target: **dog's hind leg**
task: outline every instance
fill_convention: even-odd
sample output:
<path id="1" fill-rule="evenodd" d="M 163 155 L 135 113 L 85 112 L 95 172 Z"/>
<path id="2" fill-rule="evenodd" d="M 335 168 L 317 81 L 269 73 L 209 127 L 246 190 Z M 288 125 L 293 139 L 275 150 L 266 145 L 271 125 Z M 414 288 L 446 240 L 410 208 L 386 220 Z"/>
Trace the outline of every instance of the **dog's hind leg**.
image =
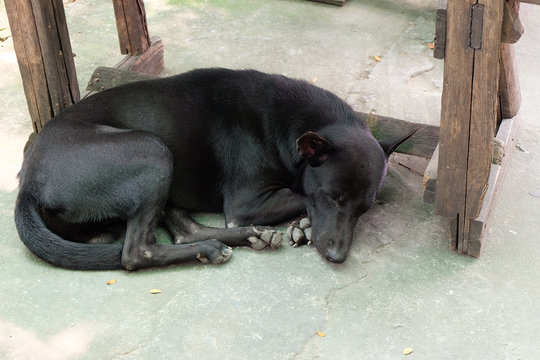
<path id="1" fill-rule="evenodd" d="M 123 188 L 119 191 L 125 191 L 133 203 L 133 212 L 127 219 L 127 226 L 125 240 L 121 258 L 122 266 L 128 270 L 134 270 L 149 267 L 176 264 L 197 260 L 202 262 L 221 263 L 229 259 L 232 252 L 230 248 L 217 240 L 213 239 L 198 242 L 194 244 L 169 245 L 157 243 L 155 231 L 167 201 L 173 172 L 172 154 L 159 139 L 151 137 L 147 139 L 138 139 L 121 148 L 125 153 L 135 152 L 134 146 L 144 149 L 144 159 L 139 158 L 135 163 L 136 171 L 132 171 L 128 186 Z"/>
<path id="2" fill-rule="evenodd" d="M 229 246 L 249 246 L 257 250 L 267 247 L 276 248 L 280 246 L 283 236 L 282 232 L 267 228 L 251 226 L 230 228 L 217 228 L 205 226 L 198 223 L 194 220 L 187 211 L 172 207 L 168 207 L 165 214 L 164 221 L 165 225 L 173 237 L 176 244 L 192 243 L 207 239 L 216 239 Z"/>

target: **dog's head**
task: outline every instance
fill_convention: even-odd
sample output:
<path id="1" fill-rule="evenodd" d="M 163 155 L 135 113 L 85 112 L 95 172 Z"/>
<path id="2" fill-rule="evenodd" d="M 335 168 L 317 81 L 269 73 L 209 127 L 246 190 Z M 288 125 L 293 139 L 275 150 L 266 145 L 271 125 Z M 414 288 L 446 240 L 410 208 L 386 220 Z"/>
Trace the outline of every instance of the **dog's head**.
<path id="1" fill-rule="evenodd" d="M 318 132 L 308 131 L 297 139 L 297 151 L 308 163 L 304 172 L 303 183 L 307 211 L 312 224 L 312 240 L 318 251 L 330 261 L 336 263 L 342 263 L 346 258 L 351 246 L 355 226 L 359 217 L 373 206 L 375 199 L 381 188 L 387 171 L 387 161 L 390 154 L 403 142 L 413 135 L 416 130 L 402 137 L 377 141 L 367 128 L 344 129 L 338 125 L 332 125 Z"/>

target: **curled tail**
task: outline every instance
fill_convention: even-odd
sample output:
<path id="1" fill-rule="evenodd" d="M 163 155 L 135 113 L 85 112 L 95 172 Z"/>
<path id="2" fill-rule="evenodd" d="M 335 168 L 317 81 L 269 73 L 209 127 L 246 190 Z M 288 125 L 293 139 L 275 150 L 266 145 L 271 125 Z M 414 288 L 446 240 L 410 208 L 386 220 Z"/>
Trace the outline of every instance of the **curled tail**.
<path id="1" fill-rule="evenodd" d="M 60 267 L 79 270 L 104 270 L 119 269 L 123 268 L 121 262 L 122 244 L 88 244 L 71 242 L 60 237 L 47 228 L 41 216 L 39 209 L 39 203 L 33 195 L 27 192 L 21 192 L 18 196 L 15 209 L 15 221 L 18 232 L 21 239 L 31 252 L 51 264 Z"/>

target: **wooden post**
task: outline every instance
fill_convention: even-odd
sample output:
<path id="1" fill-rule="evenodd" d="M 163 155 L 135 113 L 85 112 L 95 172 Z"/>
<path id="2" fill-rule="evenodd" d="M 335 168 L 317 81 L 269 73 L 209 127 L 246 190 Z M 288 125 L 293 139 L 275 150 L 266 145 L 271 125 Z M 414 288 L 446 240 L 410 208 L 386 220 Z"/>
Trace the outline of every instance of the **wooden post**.
<path id="1" fill-rule="evenodd" d="M 435 197 L 435 208 L 438 214 L 455 219 L 452 240 L 452 247 L 462 253 L 468 253 L 471 220 L 479 215 L 487 188 L 491 167 L 491 163 L 498 110 L 499 61 L 504 0 L 448 1 L 448 23 L 442 103 L 437 186 Z"/>
<path id="2" fill-rule="evenodd" d="M 79 100 L 79 90 L 62 0 L 6 0 L 5 3 L 24 89 L 34 130 L 39 131 L 52 117 Z"/>
<path id="3" fill-rule="evenodd" d="M 115 14 L 121 53 L 131 55 L 140 55 L 145 52 L 150 45 L 150 37 L 148 33 L 146 15 L 143 0 L 113 0 L 114 10 Z"/>

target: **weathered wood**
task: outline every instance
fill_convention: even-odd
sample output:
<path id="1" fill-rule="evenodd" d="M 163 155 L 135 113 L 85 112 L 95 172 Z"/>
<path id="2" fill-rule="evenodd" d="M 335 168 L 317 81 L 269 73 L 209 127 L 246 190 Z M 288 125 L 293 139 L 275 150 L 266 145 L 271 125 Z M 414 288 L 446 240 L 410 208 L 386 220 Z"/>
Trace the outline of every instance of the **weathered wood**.
<path id="1" fill-rule="evenodd" d="M 317 2 L 326 3 L 334 5 L 343 6 L 345 4 L 346 0 L 308 0 L 310 1 Z"/>
<path id="2" fill-rule="evenodd" d="M 514 51 L 513 45 L 504 43 L 501 44 L 500 67 L 501 67 L 499 84 L 500 88 L 500 103 L 502 118 L 507 119 L 512 118 L 517 115 L 520 108 L 522 99 L 521 96 L 520 87 Z"/>
<path id="3" fill-rule="evenodd" d="M 502 28 L 502 43 L 508 43 L 513 44 L 517 42 L 520 38 L 524 32 L 524 28 L 520 20 L 519 15 L 519 2 L 516 0 L 506 0 L 504 4 L 504 14 Z"/>
<path id="4" fill-rule="evenodd" d="M 479 257 L 481 253 L 484 244 L 486 229 L 490 225 L 491 214 L 495 207 L 503 180 L 508 170 L 510 158 L 513 153 L 514 142 L 515 136 L 519 127 L 519 115 L 511 119 L 506 119 L 502 121 L 496 138 L 497 142 L 503 144 L 504 150 L 504 155 L 503 160 L 500 165 L 492 164 L 490 171 L 489 184 L 480 214 L 474 219 L 470 220 L 470 229 L 466 254 L 475 257 Z"/>
<path id="5" fill-rule="evenodd" d="M 441 216 L 454 217 L 459 213 L 464 213 L 465 209 L 466 184 L 468 153 L 468 146 L 474 52 L 469 46 L 471 10 L 474 0 L 466 1 L 449 1 L 448 6 L 447 36 L 442 99 L 441 106 L 439 154 L 437 177 L 437 190 L 435 196 L 435 211 Z"/>
<path id="6" fill-rule="evenodd" d="M 143 54 L 147 50 L 150 45 L 150 38 L 147 27 L 146 15 L 143 0 L 113 0 L 114 9 L 118 33 L 120 48 L 122 54 L 137 55 Z"/>
<path id="7" fill-rule="evenodd" d="M 358 112 L 359 116 L 368 123 L 372 132 L 377 139 L 389 138 L 402 136 L 418 127 L 418 130 L 412 137 L 401 145 L 397 150 L 398 152 L 425 158 L 431 158 L 439 140 L 439 127 L 430 125 L 415 123 L 383 116 L 377 115 L 370 113 L 362 113 Z"/>
<path id="8" fill-rule="evenodd" d="M 69 36 L 62 1 L 58 0 L 41 1 L 37 0 L 6 0 L 6 7 L 14 42 L 14 46 L 18 61 L 30 115 L 33 123 L 34 130 L 39 131 L 45 123 L 65 108 L 79 100 L 79 91 Z"/>
<path id="9" fill-rule="evenodd" d="M 435 197 L 437 177 L 437 168 L 439 152 L 439 146 L 437 145 L 429 162 L 425 170 L 423 180 L 424 187 L 423 200 L 424 202 L 432 204 L 435 202 Z"/>
<path id="10" fill-rule="evenodd" d="M 482 202 L 487 186 L 491 165 L 493 150 L 493 139 L 496 133 L 497 114 L 499 110 L 498 94 L 499 82 L 499 61 L 501 42 L 501 30 L 504 0 L 485 0 L 484 15 L 484 26 L 481 50 L 475 50 L 470 127 L 469 153 L 468 157 L 466 209 L 465 218 L 470 219 L 477 217 L 482 207 Z"/>
<path id="11" fill-rule="evenodd" d="M 159 36 L 153 36 L 151 40 L 151 45 L 145 52 L 140 55 L 128 55 L 118 63 L 114 67 L 124 70 L 129 70 L 158 76 L 164 68 L 164 47 L 162 41 Z"/>
<path id="12" fill-rule="evenodd" d="M 495 132 L 498 110 L 499 59 L 501 42 L 501 29 L 503 14 L 503 0 L 482 0 L 478 1 L 457 1 L 448 3 L 448 29 L 441 117 L 441 127 L 437 187 L 435 197 L 435 206 L 437 213 L 455 219 L 454 224 L 452 245 L 459 253 L 467 253 L 470 236 L 471 220 L 479 215 L 488 185 L 493 149 L 493 139 Z"/>
<path id="13" fill-rule="evenodd" d="M 88 83 L 86 90 L 93 91 L 100 91 L 127 83 L 142 80 L 155 79 L 155 76 L 134 71 L 120 70 L 116 68 L 106 67 L 101 66 L 95 69 Z"/>

